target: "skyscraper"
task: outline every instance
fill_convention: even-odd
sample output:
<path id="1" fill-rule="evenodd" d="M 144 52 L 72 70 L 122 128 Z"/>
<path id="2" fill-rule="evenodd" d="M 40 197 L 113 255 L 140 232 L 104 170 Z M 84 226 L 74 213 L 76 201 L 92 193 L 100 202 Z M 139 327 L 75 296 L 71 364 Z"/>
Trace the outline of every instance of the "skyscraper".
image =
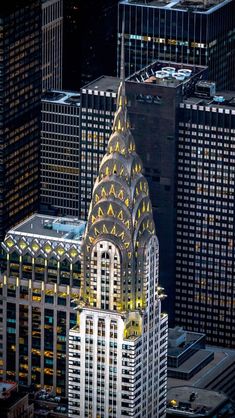
<path id="1" fill-rule="evenodd" d="M 0 250 L 1 271 L 0 278 L 0 320 L 1 324 L 0 335 L 0 378 L 4 380 L 16 381 L 22 386 L 32 385 L 36 389 L 45 388 L 59 395 L 66 396 L 68 388 L 68 353 L 69 329 L 76 324 L 76 314 L 74 310 L 74 300 L 80 296 L 80 275 L 81 271 L 80 256 L 81 237 L 86 223 L 70 218 L 59 218 L 35 214 L 8 231 Z"/>
<path id="2" fill-rule="evenodd" d="M 155 231 L 147 182 L 142 173 L 142 163 L 135 150 L 135 143 L 129 128 L 127 116 L 124 78 L 123 73 L 118 96 L 118 108 L 115 115 L 112 134 L 109 140 L 107 151 L 101 163 L 97 180 L 94 186 L 82 251 L 82 288 L 81 299 L 78 309 L 77 326 L 70 331 L 69 370 L 69 417 L 98 417 L 106 418 L 127 416 L 153 418 L 164 416 L 166 403 L 167 321 L 167 315 L 161 315 L 161 300 L 158 284 L 158 242 Z"/>
<path id="3" fill-rule="evenodd" d="M 197 81 L 207 76 L 207 69 L 204 67 L 157 61 L 127 78 L 126 86 L 129 108 L 130 122 L 134 133 L 137 151 L 142 160 L 149 189 L 153 210 L 153 215 L 160 243 L 160 281 L 168 296 L 164 303 L 164 307 L 167 306 L 170 322 L 173 323 L 174 319 L 175 259 L 176 201 L 176 183 L 178 136 L 178 116 L 180 103 L 194 88 Z"/>
<path id="4" fill-rule="evenodd" d="M 120 57 L 120 46 L 122 19 L 125 18 L 125 52 L 126 74 L 129 75 L 152 63 L 156 59 L 205 66 L 209 66 L 209 78 L 217 83 L 219 89 L 234 86 L 235 80 L 235 2 L 231 0 L 178 0 L 170 2 L 166 0 L 139 0 L 121 0 L 119 4 L 118 49 L 118 57 Z"/>
<path id="5" fill-rule="evenodd" d="M 63 0 L 41 0 L 42 4 L 42 91 L 50 89 L 56 89 L 60 90 L 62 87 L 62 73 L 63 31 Z"/>
<path id="6" fill-rule="evenodd" d="M 176 322 L 189 330 L 202 332 L 206 333 L 207 341 L 213 344 L 235 348 L 235 332 L 234 328 L 235 314 L 234 274 L 235 254 L 234 249 L 235 199 L 235 93 L 222 93 L 214 97 L 213 86 L 209 83 L 199 83 L 195 94 L 182 102 L 180 106 L 179 123 L 178 167 L 177 184 L 177 216 L 176 261 L 176 299 L 175 314 Z"/>
<path id="7" fill-rule="evenodd" d="M 39 166 L 40 101 L 41 83 L 41 5 L 39 0 L 29 2 L 25 1 L 13 2 L 2 2 L 0 6 L 1 25 L 0 30 L 0 65 L 1 69 L 0 86 L 0 107 L 1 111 L 0 120 L 0 235 L 1 239 L 6 230 L 24 217 L 36 210 L 38 202 Z"/>
<path id="8" fill-rule="evenodd" d="M 40 210 L 47 213 L 51 210 L 63 216 L 73 216 L 77 217 L 79 212 L 79 185 L 80 171 L 79 166 L 80 144 L 80 137 L 79 133 L 80 125 L 80 96 L 77 92 L 47 91 L 42 97 L 42 113 L 41 136 L 41 152 L 40 157 L 41 177 L 40 200 Z"/>

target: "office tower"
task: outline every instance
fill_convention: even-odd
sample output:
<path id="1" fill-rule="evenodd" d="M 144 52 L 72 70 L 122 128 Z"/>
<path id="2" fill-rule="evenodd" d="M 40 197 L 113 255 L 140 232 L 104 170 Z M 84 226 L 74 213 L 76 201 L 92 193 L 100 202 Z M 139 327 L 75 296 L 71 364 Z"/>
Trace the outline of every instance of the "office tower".
<path id="1" fill-rule="evenodd" d="M 113 130 L 108 143 L 107 152 L 101 163 L 98 176 L 94 186 L 82 250 L 82 277 L 81 298 L 78 308 L 77 324 L 70 332 L 69 361 L 69 417 L 99 417 L 106 418 L 127 416 L 140 417 L 160 417 L 165 415 L 166 399 L 167 320 L 167 315 L 161 315 L 161 299 L 158 286 L 158 241 L 156 236 L 147 182 L 142 173 L 142 163 L 135 150 L 135 143 L 129 128 L 126 109 L 125 82 L 122 74 L 118 97 L 118 104 L 114 119 Z"/>
<path id="2" fill-rule="evenodd" d="M 84 1 L 78 0 L 64 0 L 64 48 L 63 71 L 63 88 L 67 90 L 77 90 L 82 86 L 95 79 L 103 74 L 116 75 L 116 56 L 117 34 L 117 22 L 118 0 L 88 0 Z"/>
<path id="3" fill-rule="evenodd" d="M 131 125 L 135 137 L 137 152 L 141 157 L 145 171 L 145 175 L 148 182 L 153 210 L 153 214 L 160 243 L 160 282 L 166 290 L 168 296 L 164 303 L 167 308 L 171 322 L 173 322 L 174 293 L 175 283 L 175 254 L 176 182 L 177 158 L 178 115 L 180 103 L 184 95 L 190 94 L 198 80 L 207 76 L 207 70 L 203 67 L 195 67 L 188 65 L 182 66 L 176 63 L 161 62 L 157 61 L 127 79 L 127 94 L 130 107 L 129 112 Z"/>
<path id="4" fill-rule="evenodd" d="M 235 26 L 235 2 L 231 0 L 210 0 L 206 1 L 178 0 L 170 2 L 166 0 L 153 0 L 147 1 L 131 0 L 121 0 L 119 4 L 118 45 L 118 58 L 120 54 L 120 46 L 122 19 L 125 18 L 125 52 L 126 74 L 130 75 L 151 63 L 156 59 L 196 65 L 209 66 L 209 79 L 217 82 L 218 89 L 233 87 L 235 82 L 235 40 L 234 36 Z"/>
<path id="5" fill-rule="evenodd" d="M 80 125 L 80 216 L 81 219 L 87 219 L 88 212 L 90 204 L 93 187 L 96 179 L 101 161 L 105 153 L 109 137 L 110 137 L 116 103 L 116 99 L 119 82 L 117 78 L 103 76 L 85 86 L 81 90 L 81 102 Z"/>
<path id="6" fill-rule="evenodd" d="M 41 83 L 41 6 L 39 1 L 35 0 L 26 5 L 24 1 L 16 2 L 2 2 L 0 8 L 1 25 L 0 30 L 0 55 L 1 67 L 0 90 L 1 110 L 0 125 L 0 238 L 3 238 L 5 231 L 24 217 L 36 210 L 38 204 L 39 160 L 40 99 Z"/>
<path id="7" fill-rule="evenodd" d="M 47 213 L 53 211 L 57 214 L 68 216 L 78 216 L 79 194 L 79 157 L 80 149 L 79 130 L 80 95 L 74 92 L 52 91 L 47 91 L 42 98 L 42 115 L 41 138 L 41 150 L 40 163 L 41 171 L 40 210 Z"/>
<path id="8" fill-rule="evenodd" d="M 234 239 L 235 209 L 234 205 L 235 181 L 235 93 L 226 93 L 215 96 L 213 83 L 198 83 L 195 94 L 183 101 L 180 106 L 179 121 L 178 167 L 177 186 L 177 206 L 176 271 L 176 297 L 175 314 L 176 322 L 189 330 L 205 332 L 209 343 L 235 348 L 235 337 L 234 322 L 235 318 L 234 271 Z"/>
<path id="9" fill-rule="evenodd" d="M 62 90 L 62 73 L 63 33 L 63 0 L 41 0 L 42 4 L 42 91 L 50 89 L 55 89 Z"/>
<path id="10" fill-rule="evenodd" d="M 22 386 L 32 386 L 36 389 L 45 388 L 63 396 L 67 396 L 68 346 L 69 328 L 76 324 L 76 316 L 74 310 L 74 300 L 80 295 L 80 262 L 79 258 L 81 239 L 85 224 L 75 219 L 49 217 L 41 215 L 34 215 L 8 231 L 2 244 L 0 285 L 1 290 L 0 301 L 2 310 L 1 315 L 1 329 L 0 333 L 1 345 L 1 379 L 6 380 L 16 381 Z"/>

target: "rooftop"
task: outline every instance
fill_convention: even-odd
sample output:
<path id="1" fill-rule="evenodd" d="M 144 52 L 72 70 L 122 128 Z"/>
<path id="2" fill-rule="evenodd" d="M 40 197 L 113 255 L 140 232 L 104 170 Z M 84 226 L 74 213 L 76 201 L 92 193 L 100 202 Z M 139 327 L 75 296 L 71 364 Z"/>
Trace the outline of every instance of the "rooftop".
<path id="1" fill-rule="evenodd" d="M 188 412 L 191 412 L 191 416 L 200 416 L 206 416 L 214 410 L 215 410 L 224 404 L 228 400 L 227 396 L 221 393 L 204 389 L 196 388 L 195 389 L 190 386 L 182 386 L 180 387 L 175 387 L 168 390 L 167 399 L 167 408 L 172 410 L 179 411 L 188 415 Z"/>
<path id="2" fill-rule="evenodd" d="M 183 353 L 195 343 L 200 341 L 205 338 L 205 334 L 201 333 L 186 331 L 179 327 L 174 327 L 176 328 L 169 328 L 168 345 L 168 356 L 172 356 L 176 357 Z"/>
<path id="3" fill-rule="evenodd" d="M 0 384 L 0 409 L 3 408 L 4 410 L 9 409 L 19 401 L 23 399 L 24 398 L 28 399 L 28 395 L 27 394 L 22 392 L 18 392 L 18 387 L 17 383 L 8 381 L 1 381 Z"/>
<path id="4" fill-rule="evenodd" d="M 76 92 L 61 91 L 53 90 L 49 90 L 44 93 L 42 97 L 42 101 L 51 102 L 53 103 L 64 104 L 71 106 L 75 106 L 79 107 L 80 105 L 80 93 Z"/>
<path id="5" fill-rule="evenodd" d="M 206 346 L 206 351 L 208 350 L 214 353 L 214 359 L 212 360 L 204 367 L 197 373 L 186 382 L 192 387 L 202 387 L 200 388 L 207 387 L 212 382 L 213 382 L 216 376 L 223 376 L 223 373 L 230 370 L 234 367 L 235 363 L 235 354 L 234 350 L 225 349 L 221 347 L 217 348 L 210 346 Z M 168 380 L 168 386 L 169 388 L 183 385 L 182 384 L 182 379 L 169 377 Z M 181 365 L 185 368 L 185 364 Z M 191 361 L 195 361 L 192 359 L 191 357 Z"/>
<path id="6" fill-rule="evenodd" d="M 9 396 L 11 391 L 15 390 L 17 388 L 17 384 L 13 382 L 10 382 L 0 381 L 0 399 L 5 399 Z"/>
<path id="7" fill-rule="evenodd" d="M 198 78 L 202 78 L 206 71 L 208 67 L 199 66 L 195 66 L 187 64 L 182 64 L 173 62 L 165 61 L 156 61 L 145 67 L 128 77 L 127 80 L 132 82 L 150 84 L 156 84 L 160 86 L 165 86 L 175 88 L 188 82 L 196 77 Z"/>
<path id="8" fill-rule="evenodd" d="M 203 349 L 199 349 L 180 365 L 176 368 L 177 367 L 168 367 L 168 373 L 170 374 L 171 371 L 179 374 L 180 373 L 185 376 L 189 377 L 191 373 L 195 374 L 194 372 L 196 368 L 198 368 L 201 364 L 201 368 L 202 368 L 206 361 L 207 364 L 211 362 L 213 360 L 214 356 L 214 355 L 213 351 Z"/>
<path id="9" fill-rule="evenodd" d="M 210 97 L 200 97 L 195 93 L 192 95 L 184 99 L 183 103 L 187 105 L 187 104 L 192 105 L 197 105 L 216 108 L 228 108 L 234 110 L 235 110 L 235 91 L 217 91 L 216 94 Z"/>
<path id="10" fill-rule="evenodd" d="M 125 4 L 145 7 L 158 8 L 169 10 L 180 10 L 184 11 L 187 10 L 194 11 L 200 13 L 208 13 L 206 14 L 212 13 L 226 4 L 231 2 L 234 0 L 146 0 L 121 0 L 120 3 Z"/>
<path id="11" fill-rule="evenodd" d="M 86 85 L 82 87 L 82 92 L 86 92 L 88 90 L 100 92 L 104 92 L 108 93 L 114 97 L 116 97 L 120 83 L 120 79 L 116 77 L 106 76 L 104 75 Z"/>
<path id="12" fill-rule="evenodd" d="M 12 235 L 18 235 L 45 238 L 67 240 L 81 241 L 86 224 L 86 222 L 75 218 L 56 217 L 38 214 L 34 214 L 7 232 L 7 236 Z"/>

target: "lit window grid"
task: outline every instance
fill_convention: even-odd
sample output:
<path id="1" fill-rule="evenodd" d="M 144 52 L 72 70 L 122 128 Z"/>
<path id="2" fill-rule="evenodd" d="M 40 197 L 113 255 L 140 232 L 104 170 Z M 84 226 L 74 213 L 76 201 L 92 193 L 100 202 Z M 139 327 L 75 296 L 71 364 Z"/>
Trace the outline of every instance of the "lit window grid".
<path id="1" fill-rule="evenodd" d="M 79 107 L 55 103 L 50 103 L 42 101 L 42 113 L 41 152 L 41 200 L 46 204 L 51 205 L 58 209 L 61 213 L 73 216 L 78 216 L 79 206 L 79 146 Z"/>
<path id="2" fill-rule="evenodd" d="M 147 66 L 157 59 L 172 62 L 183 62 L 189 64 L 206 66 L 209 65 L 210 79 L 216 81 L 218 88 L 227 88 L 230 84 L 231 80 L 235 78 L 234 64 L 228 57 L 234 46 L 234 39 L 233 35 L 234 31 L 233 23 L 225 26 L 223 32 L 218 33 L 216 29 L 220 26 L 221 16 L 225 19 L 234 14 L 234 7 L 232 4 L 223 6 L 217 10 L 208 14 L 204 12 L 192 13 L 186 10 L 174 10 L 163 7 L 157 7 L 150 5 L 142 5 L 135 2 L 127 3 L 123 1 L 119 2 L 118 18 L 117 73 L 119 73 L 120 67 L 120 58 L 122 25 L 123 15 L 125 16 L 125 67 L 126 77 Z M 223 49 L 224 45 L 229 49 Z M 211 28 L 207 32 L 206 28 Z M 209 35 L 213 32 L 214 36 Z M 172 29 L 169 33 L 169 27 Z M 227 65 L 223 64 L 227 61 Z"/>
<path id="3" fill-rule="evenodd" d="M 235 167 L 235 129 L 213 127 L 194 124 L 185 124 L 181 122 L 179 136 L 178 198 L 177 209 L 177 231 L 176 278 L 177 282 L 176 291 L 176 319 L 189 329 L 200 331 L 210 328 L 211 342 L 215 342 L 216 338 L 221 342 L 216 327 L 230 329 L 232 344 L 234 344 L 234 338 L 231 327 L 226 322 L 226 315 L 235 305 L 233 294 L 234 244 L 233 240 L 234 232 L 234 189 Z M 213 323 L 216 317 L 219 325 L 213 325 Z M 181 306 L 181 315 L 179 315 L 179 306 Z M 224 335 L 224 342 L 229 340 Z"/>

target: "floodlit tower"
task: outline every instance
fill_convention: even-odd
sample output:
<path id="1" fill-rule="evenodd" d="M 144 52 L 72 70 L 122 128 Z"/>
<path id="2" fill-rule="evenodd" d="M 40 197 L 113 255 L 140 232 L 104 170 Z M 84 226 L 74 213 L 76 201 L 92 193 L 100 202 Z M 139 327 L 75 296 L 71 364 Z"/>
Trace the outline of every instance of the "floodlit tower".
<path id="1" fill-rule="evenodd" d="M 77 326 L 70 331 L 69 368 L 69 417 L 80 417 L 105 418 L 131 416 L 137 418 L 157 418 L 165 415 L 166 398 L 167 326 L 167 315 L 161 315 L 161 290 L 158 286 L 159 248 L 154 225 L 147 181 L 143 176 L 142 163 L 135 150 L 135 143 L 129 128 L 126 104 L 123 51 L 122 47 L 121 81 L 118 95 L 117 108 L 106 154 L 103 158 L 93 192 L 83 244 L 82 259 L 83 278 L 82 283 L 82 298 L 78 307 Z"/>

